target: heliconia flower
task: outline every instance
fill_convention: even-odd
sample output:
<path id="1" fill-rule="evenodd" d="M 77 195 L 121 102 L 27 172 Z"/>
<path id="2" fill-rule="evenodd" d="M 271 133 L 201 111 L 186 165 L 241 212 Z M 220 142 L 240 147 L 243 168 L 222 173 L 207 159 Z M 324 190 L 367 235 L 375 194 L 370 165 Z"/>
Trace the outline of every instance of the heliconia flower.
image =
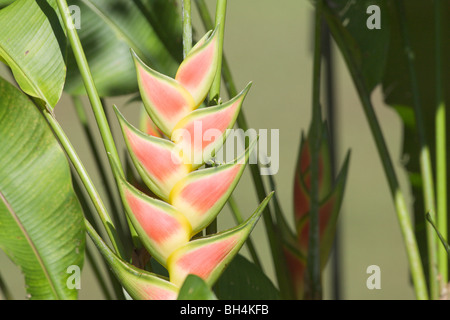
<path id="1" fill-rule="evenodd" d="M 348 167 L 348 163 L 349 157 L 345 160 L 343 168 L 334 183 L 331 173 L 331 161 L 329 147 L 327 125 L 323 123 L 323 128 L 321 144 L 319 156 L 319 223 L 319 228 L 321 247 L 322 264 L 325 265 L 330 251 L 335 231 L 337 216 L 339 212 L 344 190 Z M 299 246 L 302 251 L 306 252 L 308 246 L 309 226 L 310 194 L 310 168 L 311 156 L 308 142 L 302 135 L 302 140 L 297 167 L 295 174 L 294 191 L 294 214 Z"/>
<path id="2" fill-rule="evenodd" d="M 206 97 L 216 74 L 219 55 L 219 49 L 218 32 L 214 31 L 205 39 L 204 37 L 190 52 L 181 64 L 174 79 L 160 73 L 150 68 L 133 52 L 138 78 L 138 82 L 142 99 L 147 110 L 154 123 L 162 130 L 166 136 L 170 137 L 175 125 L 192 111 L 199 107 Z"/>
<path id="3" fill-rule="evenodd" d="M 306 288 L 304 283 L 307 264 L 306 258 L 308 253 L 309 233 L 309 218 L 311 202 L 310 196 L 311 180 L 310 166 L 311 162 L 311 156 L 308 139 L 302 135 L 301 143 L 295 175 L 294 186 L 294 210 L 295 232 L 294 234 L 285 228 L 283 232 L 284 240 L 286 244 L 284 252 L 287 266 L 293 280 L 293 284 L 296 296 L 300 299 L 304 297 Z M 348 168 L 349 158 L 349 154 L 346 158 L 343 166 L 335 181 L 331 174 L 331 161 L 328 140 L 327 124 L 323 123 L 322 137 L 319 155 L 319 223 L 320 258 L 322 270 L 325 268 L 334 239 L 338 215 L 339 213 L 344 192 Z"/>
<path id="4" fill-rule="evenodd" d="M 244 243 L 255 225 L 272 194 L 267 197 L 247 221 L 227 231 L 192 240 L 192 238 L 205 228 L 216 218 L 235 188 L 244 170 L 257 139 L 251 143 L 249 148 L 234 161 L 221 165 L 199 169 L 221 148 L 236 120 L 251 84 L 229 102 L 199 109 L 209 91 L 217 71 L 219 52 L 217 30 L 208 33 L 194 46 L 180 66 L 174 78 L 163 75 L 145 65 L 133 51 L 142 101 L 150 119 L 143 118 L 140 130 L 129 123 L 114 105 L 115 110 L 131 160 L 148 189 L 144 193 L 127 181 L 119 167 L 112 159 L 113 171 L 127 216 L 142 245 L 152 257 L 168 270 L 170 276 L 169 280 L 146 275 L 153 286 L 143 287 L 128 279 L 124 287 L 138 297 L 161 298 L 172 298 L 189 274 L 197 275 L 211 286 Z"/>
<path id="5" fill-rule="evenodd" d="M 274 193 L 270 193 L 263 201 L 252 216 L 240 225 L 236 227 L 223 232 L 201 238 L 188 243 L 174 252 L 168 261 L 168 268 L 171 282 L 177 285 L 181 285 L 188 274 L 193 274 L 198 276 L 204 280 L 207 284 L 212 285 L 229 262 L 240 249 L 260 217 L 265 207 Z"/>

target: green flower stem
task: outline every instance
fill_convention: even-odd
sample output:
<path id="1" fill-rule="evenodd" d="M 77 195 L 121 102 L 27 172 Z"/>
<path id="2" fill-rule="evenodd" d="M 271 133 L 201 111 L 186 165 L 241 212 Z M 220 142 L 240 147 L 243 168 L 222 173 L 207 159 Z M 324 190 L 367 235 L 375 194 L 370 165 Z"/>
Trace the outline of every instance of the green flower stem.
<path id="1" fill-rule="evenodd" d="M 414 53 L 410 43 L 408 31 L 404 4 L 403 0 L 395 1 L 400 27 L 402 41 L 407 61 L 412 94 L 413 96 L 413 104 L 420 147 L 420 166 L 423 184 L 423 193 L 425 201 L 425 212 L 429 212 L 432 216 L 436 213 L 432 163 L 424 125 L 418 85 L 414 62 Z M 431 299 L 437 299 L 439 295 L 438 268 L 437 253 L 437 237 L 431 225 L 427 224 L 427 238 L 429 266 L 429 275 L 430 295 Z"/>
<path id="2" fill-rule="evenodd" d="M 340 50 L 350 73 L 358 93 L 371 131 L 385 172 L 393 200 L 403 239 L 408 259 L 412 279 L 417 299 L 424 300 L 428 300 L 428 295 L 426 282 L 417 243 L 410 219 L 410 214 L 400 187 L 392 161 L 378 120 L 370 97 L 370 93 L 365 84 L 361 73 L 352 57 L 350 50 L 345 44 L 345 39 L 342 38 L 338 30 L 336 30 L 331 19 L 332 15 L 329 8 L 325 5 L 325 16 L 334 39 Z"/>
<path id="3" fill-rule="evenodd" d="M 91 104 L 93 112 L 99 128 L 105 148 L 106 152 L 110 154 L 113 160 L 120 164 L 120 160 L 114 141 L 102 104 L 101 100 L 96 89 L 94 81 L 88 65 L 86 57 L 79 38 L 75 28 L 73 27 L 66 0 L 57 0 L 58 7 L 64 23 L 73 52 L 85 86 L 85 88 Z M 123 174 L 123 168 L 120 166 L 121 173 Z"/>
<path id="4" fill-rule="evenodd" d="M 320 251 L 319 224 L 319 157 L 321 141 L 322 127 L 321 129 L 322 117 L 321 106 L 320 102 L 321 72 L 322 49 L 321 45 L 322 39 L 322 18 L 323 4 L 322 0 L 318 0 L 316 3 L 315 28 L 315 41 L 313 75 L 312 123 L 310 131 L 311 157 L 311 184 L 310 195 L 311 199 L 309 216 L 310 216 L 308 250 L 307 257 L 308 291 L 308 298 L 319 301 L 322 297 L 321 270 Z"/>
<path id="5" fill-rule="evenodd" d="M 70 160 L 81 180 L 101 220 L 117 254 L 122 257 L 126 257 L 126 255 L 115 227 L 99 194 L 96 189 L 75 150 L 65 133 L 58 122 L 46 109 L 44 115 L 54 132 Z"/>
<path id="6" fill-rule="evenodd" d="M 104 183 L 107 198 L 111 207 L 113 217 L 117 226 L 118 230 L 123 230 L 120 222 L 119 211 L 116 203 L 114 194 L 110 184 L 105 182 L 109 181 L 104 166 L 97 151 L 97 147 L 95 142 L 94 135 L 90 126 L 89 125 L 87 116 L 85 111 L 80 97 L 76 96 L 72 96 L 72 101 L 79 120 L 82 126 L 87 138 L 90 149 L 94 158 L 95 163 L 101 179 Z"/>
<path id="7" fill-rule="evenodd" d="M 192 35 L 192 28 L 191 7 L 191 0 L 182 0 L 183 33 L 183 58 L 186 58 L 187 55 L 192 48 L 192 42 L 193 44 Z"/>
<path id="8" fill-rule="evenodd" d="M 97 222 L 88 203 L 87 197 L 78 180 L 75 176 L 77 172 L 73 172 L 73 186 L 81 205 L 86 219 L 91 222 L 96 230 L 100 229 L 97 224 Z M 106 282 L 104 278 L 104 273 L 100 271 L 99 267 L 99 263 L 96 262 L 92 253 L 89 247 L 90 246 L 86 246 L 86 256 L 96 276 L 96 280 L 97 280 L 104 295 L 107 300 L 113 300 L 106 285 Z M 122 288 L 120 284 L 115 277 L 104 259 L 101 259 L 105 269 L 109 277 L 110 282 L 112 285 L 116 295 L 116 299 L 123 299 L 124 297 Z"/>
<path id="9" fill-rule="evenodd" d="M 442 19 L 443 5 L 441 0 L 434 0 L 435 20 L 435 28 L 436 76 L 436 116 L 435 120 L 436 134 L 436 174 L 437 196 L 437 223 L 438 229 L 443 238 L 446 240 L 448 236 L 447 223 L 447 168 L 446 139 L 446 107 L 443 97 L 442 56 Z M 438 258 L 439 273 L 441 280 L 441 291 L 448 281 L 448 256 L 444 247 L 439 246 L 437 254 Z"/>
<path id="10" fill-rule="evenodd" d="M 238 225 L 244 222 L 244 220 L 236 202 L 233 196 L 229 196 L 231 197 L 228 200 L 228 204 L 233 214 L 235 220 Z M 250 236 L 249 236 L 246 242 L 246 245 L 249 251 L 251 257 L 256 266 L 263 270 L 262 265 L 259 258 L 252 240 Z"/>
<path id="11" fill-rule="evenodd" d="M 290 279 L 288 277 L 287 267 L 285 263 L 283 263 L 284 259 L 282 252 L 282 246 L 280 238 L 276 234 L 271 211 L 269 206 L 266 206 L 263 212 L 263 219 L 270 246 L 272 259 L 279 287 L 283 298 L 289 298 Z M 222 62 L 222 77 L 227 90 L 228 95 L 230 98 L 236 96 L 238 93 L 227 61 L 225 55 L 223 55 Z M 259 201 L 261 202 L 265 199 L 267 195 L 260 172 L 258 164 L 250 164 L 251 174 Z M 213 23 L 204 0 L 196 0 L 196 4 L 200 14 L 205 29 L 210 30 L 214 28 Z M 246 132 L 249 128 L 243 110 L 241 110 L 237 118 L 237 125 Z"/>
<path id="12" fill-rule="evenodd" d="M 121 163 L 117 150 L 102 103 L 97 91 L 88 63 L 82 46 L 76 30 L 73 26 L 66 0 L 57 0 L 57 4 L 64 23 L 73 52 L 84 83 L 85 87 L 102 139 L 106 151 L 109 155 L 108 160 L 112 169 L 113 162 L 117 163 L 121 174 L 124 175 L 123 169 Z M 127 216 L 128 226 L 136 246 L 137 243 L 136 232 Z"/>
<path id="13" fill-rule="evenodd" d="M 215 105 L 219 104 L 220 96 L 222 63 L 223 57 L 224 35 L 226 14 L 227 0 L 217 0 L 216 10 L 215 25 L 218 29 L 219 35 L 219 52 L 223 53 L 220 54 L 218 60 L 217 73 L 213 82 L 210 92 L 209 97 L 210 105 Z"/>

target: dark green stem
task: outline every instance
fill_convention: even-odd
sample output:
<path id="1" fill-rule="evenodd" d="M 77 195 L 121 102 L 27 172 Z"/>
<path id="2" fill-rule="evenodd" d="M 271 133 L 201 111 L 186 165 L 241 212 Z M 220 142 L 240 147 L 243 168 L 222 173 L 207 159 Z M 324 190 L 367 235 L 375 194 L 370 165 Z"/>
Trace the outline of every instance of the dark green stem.
<path id="1" fill-rule="evenodd" d="M 312 115 L 312 123 L 309 136 L 311 149 L 311 180 L 310 197 L 311 201 L 310 208 L 309 238 L 307 259 L 308 287 L 308 298 L 319 301 L 322 297 L 321 270 L 320 251 L 319 224 L 319 158 L 322 130 L 321 126 L 322 122 L 322 116 L 320 100 L 322 48 L 321 49 L 322 35 L 322 16 L 323 4 L 322 0 L 316 1 L 314 62 L 313 73 L 313 92 Z"/>

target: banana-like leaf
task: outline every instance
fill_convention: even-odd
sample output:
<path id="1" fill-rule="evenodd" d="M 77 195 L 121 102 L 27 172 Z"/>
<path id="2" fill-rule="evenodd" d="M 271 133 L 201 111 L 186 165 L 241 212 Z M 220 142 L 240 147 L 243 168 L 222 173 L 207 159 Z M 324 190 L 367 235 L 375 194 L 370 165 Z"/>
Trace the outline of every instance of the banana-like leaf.
<path id="1" fill-rule="evenodd" d="M 65 57 L 66 53 L 66 37 L 60 22 L 56 1 L 52 0 L 44 1 L 17 0 L 8 6 L 0 10 L 0 59 L 10 67 L 15 79 L 23 91 L 29 95 L 40 99 L 49 109 L 53 109 L 59 100 L 63 90 L 66 73 Z"/>
<path id="2" fill-rule="evenodd" d="M 78 290 L 68 288 L 67 282 L 72 274 L 67 271 L 70 266 L 77 266 L 81 269 L 84 261 L 85 233 L 82 210 L 72 187 L 70 170 L 65 156 L 47 123 L 32 102 L 22 92 L 0 77 L 0 247 L 23 272 L 28 295 L 33 299 L 76 299 Z"/>
<path id="3" fill-rule="evenodd" d="M 184 281 L 189 274 L 194 274 L 200 277 L 211 287 L 230 262 L 239 251 L 259 219 L 263 211 L 273 194 L 273 191 L 262 202 L 252 216 L 240 225 L 236 227 L 223 232 L 191 241 L 184 246 L 175 251 L 169 258 L 168 263 L 168 268 L 170 276 L 170 281 L 176 285 L 181 286 Z"/>
<path id="4" fill-rule="evenodd" d="M 77 31 L 84 49 L 98 91 L 100 96 L 115 96 L 137 92 L 138 88 L 133 60 L 130 54 L 130 47 L 150 66 L 167 74 L 175 75 L 180 59 L 178 52 L 182 53 L 181 40 L 181 19 L 176 6 L 177 0 L 69 0 L 67 4 L 79 7 L 80 17 L 80 27 Z M 71 51 L 69 51 L 68 60 L 68 77 L 65 88 L 66 92 L 76 95 L 85 95 L 84 84 Z"/>

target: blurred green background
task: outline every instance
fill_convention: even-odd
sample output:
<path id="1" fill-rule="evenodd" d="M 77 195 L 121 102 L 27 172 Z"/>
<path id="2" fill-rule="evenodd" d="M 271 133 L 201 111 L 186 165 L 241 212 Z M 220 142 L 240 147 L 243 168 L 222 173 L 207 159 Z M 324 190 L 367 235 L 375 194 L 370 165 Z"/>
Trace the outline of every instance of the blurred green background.
<path id="1" fill-rule="evenodd" d="M 279 154 L 279 171 L 274 177 L 277 184 L 279 199 L 286 217 L 292 223 L 294 170 L 300 141 L 300 132 L 308 129 L 311 117 L 312 85 L 312 37 L 313 7 L 307 0 L 229 0 L 228 5 L 225 36 L 225 50 L 238 90 L 243 88 L 250 81 L 254 82 L 243 108 L 250 127 L 256 129 L 280 129 Z M 338 165 L 341 165 L 347 150 L 352 151 L 349 175 L 340 218 L 341 252 L 340 256 L 342 293 L 342 299 L 413 299 L 414 295 L 410 281 L 405 252 L 393 205 L 380 161 L 356 92 L 340 55 L 334 47 L 335 54 L 338 119 Z M 383 103 L 380 90 L 376 89 L 372 97 L 403 188 L 408 196 L 408 188 L 404 171 L 400 164 L 402 136 L 401 124 L 397 115 Z M 69 98 L 65 94 L 56 109 L 56 115 L 85 164 L 99 190 L 103 191 L 102 181 L 98 179 L 84 134 L 78 122 Z M 124 147 L 117 121 L 112 111 L 112 104 L 119 106 L 130 121 L 137 124 L 140 109 L 138 103 L 123 107 L 130 97 L 106 99 L 106 107 L 111 119 L 111 126 L 122 156 Z M 234 195 L 243 213 L 247 216 L 259 205 L 248 168 L 236 189 Z M 16 299 L 25 299 L 24 281 L 20 271 L 0 252 L 0 271 L 10 287 Z M 260 220 L 252 235 L 268 275 L 274 279 L 272 262 L 263 224 Z M 86 265 L 83 271 L 79 299 L 102 299 L 103 297 L 90 267 Z M 371 265 L 378 265 L 381 269 L 381 290 L 369 290 L 366 286 L 366 268 Z M 218 217 L 219 230 L 234 226 L 234 221 L 229 210 L 226 206 Z M 328 264 L 324 281 L 325 299 L 331 299 L 330 269 Z M 193 21 L 198 35 L 205 33 L 194 6 Z M 0 69 L 0 76 L 11 79 L 3 65 Z M 215 1 L 208 0 L 207 4 L 213 14 Z M 245 246 L 241 252 L 248 256 Z"/>

